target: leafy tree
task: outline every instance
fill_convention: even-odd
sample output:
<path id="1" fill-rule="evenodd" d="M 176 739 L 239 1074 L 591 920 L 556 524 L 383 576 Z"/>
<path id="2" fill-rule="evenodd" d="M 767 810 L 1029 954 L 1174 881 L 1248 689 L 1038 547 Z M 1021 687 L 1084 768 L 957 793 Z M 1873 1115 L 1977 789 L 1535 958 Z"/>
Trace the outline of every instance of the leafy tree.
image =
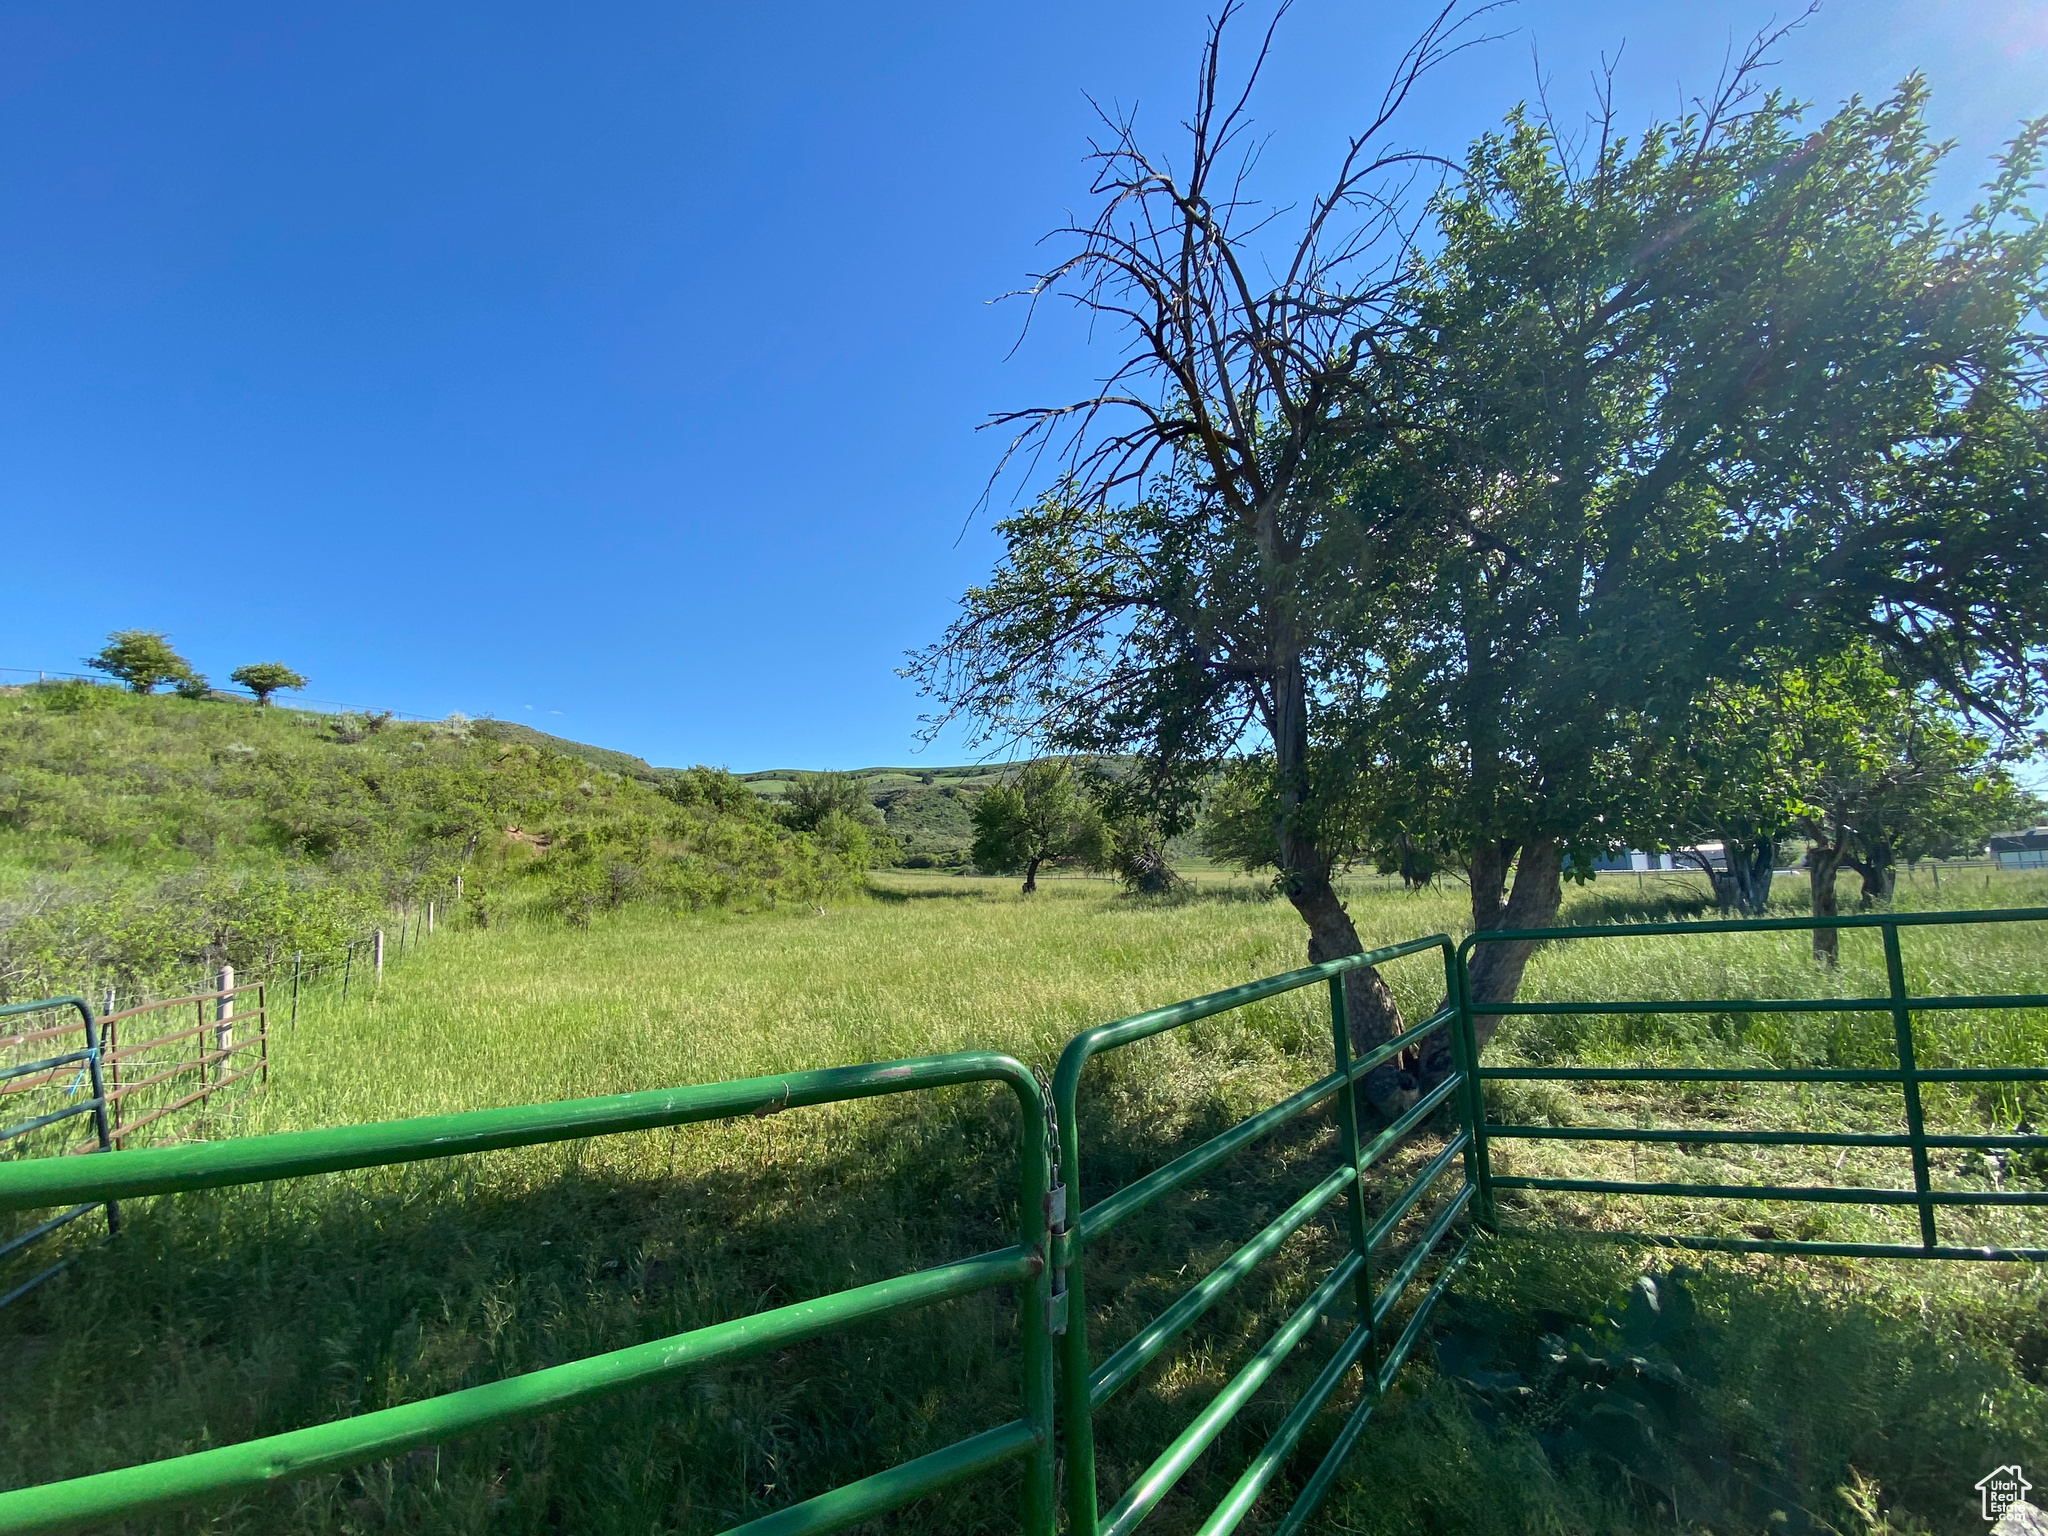
<path id="1" fill-rule="evenodd" d="M 877 820 L 861 780 L 847 773 L 829 772 L 799 775 L 792 784 L 780 809 L 780 815 L 785 825 L 799 831 L 814 831 L 829 817 L 835 815 L 858 821 Z"/>
<path id="2" fill-rule="evenodd" d="M 1917 858 L 1939 846 L 1978 841 L 2017 804 L 2019 792 L 1987 741 L 1962 729 L 1950 713 L 1885 673 L 1871 649 L 1863 647 L 1790 675 L 1787 679 L 1805 777 L 1797 824 L 1810 843 L 1807 858 L 1814 916 L 1833 916 L 1839 911 L 1835 877 L 1844 866 L 1861 874 L 1863 905 L 1890 900 L 1898 857 Z M 1815 958 L 1832 966 L 1839 952 L 1834 931 L 1814 932 Z"/>
<path id="3" fill-rule="evenodd" d="M 999 415 L 1018 452 L 1055 454 L 1064 478 L 1032 507 L 997 523 L 1008 552 L 991 582 L 966 593 L 959 619 L 907 669 L 942 706 L 931 727 L 966 714 L 991 737 L 1083 754 L 1134 754 L 1181 771 L 1157 774 L 1168 821 L 1187 815 L 1193 770 L 1258 732 L 1271 744 L 1274 767 L 1270 812 L 1280 888 L 1305 922 L 1312 961 L 1358 953 L 1362 944 L 1330 879 L 1346 850 L 1330 840 L 1331 760 L 1314 751 L 1363 564 L 1422 514 L 1418 507 L 1360 520 L 1343 503 L 1341 473 L 1359 436 L 1380 433 L 1373 361 L 1398 339 L 1407 227 L 1400 197 L 1420 158 L 1387 146 L 1390 125 L 1418 81 L 1465 45 L 1470 13 L 1451 3 L 1412 42 L 1362 129 L 1340 149 L 1334 170 L 1285 239 L 1244 186 L 1251 162 L 1248 99 L 1272 42 L 1269 28 L 1240 87 L 1225 82 L 1224 45 L 1234 6 L 1224 6 L 1205 39 L 1185 156 L 1172 163 L 1147 149 L 1130 118 L 1114 120 L 1095 158 L 1095 215 L 1060 232 L 1070 253 L 1035 281 L 1032 298 L 1067 297 L 1125 343 L 1102 388 L 1088 399 Z M 1399 1006 L 1375 970 L 1349 976 L 1350 1027 L 1361 1043 L 1379 1042 L 1399 1027 Z M 1383 1100 L 1394 1086 L 1390 1068 L 1368 1079 L 1368 1093 Z"/>
<path id="4" fill-rule="evenodd" d="M 209 681 L 204 674 L 189 670 L 185 675 L 175 680 L 172 691 L 179 697 L 194 701 L 202 701 L 210 697 L 211 689 Z"/>
<path id="5" fill-rule="evenodd" d="M 785 826 L 814 835 L 820 843 L 862 867 L 887 866 L 895 864 L 900 850 L 887 834 L 883 818 L 870 801 L 864 782 L 855 775 L 840 773 L 799 774 L 778 813 Z"/>
<path id="6" fill-rule="evenodd" d="M 976 867 L 994 873 L 1023 873 L 1023 894 L 1035 893 L 1037 871 L 1046 862 L 1073 862 L 1092 869 L 1104 866 L 1110 852 L 1103 818 L 1082 791 L 1071 766 L 1065 760 L 1047 759 L 1025 764 L 1013 780 L 992 785 L 980 795 L 973 812 L 975 835 L 971 854 Z"/>
<path id="7" fill-rule="evenodd" d="M 127 630 L 110 633 L 106 647 L 84 661 L 90 668 L 112 675 L 138 694 L 147 694 L 166 683 L 177 683 L 196 676 L 190 664 L 170 647 L 167 635 L 161 632 Z"/>
<path id="8" fill-rule="evenodd" d="M 1719 904 L 1753 917 L 1765 914 L 1781 843 L 1798 831 L 1805 776 L 1800 744 L 1783 691 L 1772 681 L 1718 681 L 1690 702 L 1682 718 L 1654 736 L 1631 769 L 1639 781 L 1661 789 L 1656 808 L 1631 832 L 1630 843 L 1679 848 L 1710 872 Z M 1716 872 L 1697 849 L 1710 841 L 1722 844 L 1724 868 Z"/>
<path id="9" fill-rule="evenodd" d="M 1897 861 L 1976 842 L 2016 809 L 2022 797 L 1992 742 L 1967 730 L 1926 688 L 1909 688 L 1887 672 L 1875 647 L 1864 642 L 1802 667 L 1787 657 L 1766 658 L 1757 683 L 1717 685 L 1694 702 L 1682 743 L 1642 764 L 1639 773 L 1668 791 L 1661 824 L 1651 824 L 1664 840 L 1682 845 L 1719 837 L 1729 851 L 1729 897 L 1747 913 L 1762 912 L 1777 843 L 1790 835 L 1805 837 L 1812 912 L 1819 917 L 1837 914 L 1836 878 L 1843 867 L 1862 875 L 1862 905 L 1890 901 Z M 1831 964 L 1838 949 L 1831 931 L 1814 934 L 1815 957 Z"/>
<path id="10" fill-rule="evenodd" d="M 2017 816 L 2028 799 L 1985 739 L 1966 731 L 1953 718 L 1920 704 L 1892 723 L 1892 760 L 1866 797 L 1855 822 L 1855 851 L 1844 863 L 1861 876 L 1863 907 L 1891 901 L 1894 893 L 1897 863 L 1979 851 L 1990 833 Z"/>
<path id="11" fill-rule="evenodd" d="M 728 771 L 700 765 L 684 770 L 664 770 L 658 784 L 659 791 L 671 801 L 682 806 L 700 806 L 722 813 L 767 818 L 766 802 L 749 788 L 745 781 Z"/>
<path id="12" fill-rule="evenodd" d="M 293 691 L 301 690 L 308 686 L 308 680 L 282 663 L 274 661 L 244 665 L 231 672 L 230 679 L 254 693 L 258 707 L 267 706 L 272 693 L 280 690 Z"/>
<path id="13" fill-rule="evenodd" d="M 1172 766 L 1142 761 L 1133 772 L 1117 776 L 1101 773 L 1093 775 L 1086 789 L 1100 814 L 1104 830 L 1104 861 L 1131 893 L 1164 896 L 1185 884 L 1173 867 L 1171 840 L 1185 830 L 1196 808 L 1192 787 L 1171 789 L 1158 782 L 1161 770 L 1170 771 Z"/>
<path id="14" fill-rule="evenodd" d="M 2023 204 L 2040 159 L 2042 125 L 2029 126 L 2007 155 L 1988 200 L 1951 232 L 1923 208 L 1940 149 L 1927 139 L 1917 78 L 1876 106 L 1853 102 L 1811 130 L 1794 102 L 1754 93 L 1759 41 L 1725 93 L 1697 114 L 1653 127 L 1632 144 L 1599 123 L 1584 159 L 1525 112 L 1474 146 L 1463 177 L 1437 203 L 1443 246 L 1417 283 L 1405 346 L 1407 425 L 1352 470 L 1361 511 L 1425 501 L 1445 510 L 1442 541 L 1393 589 L 1362 587 L 1357 658 L 1331 685 L 1355 703 L 1331 748 L 1358 766 L 1362 824 L 1374 846 L 1418 836 L 1467 867 L 1475 928 L 1548 926 L 1568 878 L 1589 877 L 1592 859 L 1657 810 L 1658 788 L 1635 773 L 1646 721 L 1678 717 L 1720 681 L 1744 679 L 1773 647 L 1818 657 L 1867 638 L 1903 673 L 2011 716 L 2041 684 L 2036 650 L 2048 633 L 2048 584 L 2037 578 L 1995 589 L 1953 573 L 1997 529 L 2005 571 L 2042 564 L 2042 505 L 2027 466 L 2041 457 L 2033 319 L 2043 294 L 2048 241 Z M 1475 998 L 1513 997 L 1531 946 L 1497 944 L 1474 956 Z M 1922 459 L 1975 465 L 1980 497 L 1948 495 Z M 1727 830 L 1757 852 L 1774 829 L 1763 819 Z M 1886 524 L 1909 510 L 1921 545 L 1896 539 Z"/>
<path id="15" fill-rule="evenodd" d="M 1380 282 L 1361 278 L 1374 218 L 1343 222 L 1356 182 L 1311 204 L 1302 243 L 1265 264 L 1278 284 L 1253 283 L 1247 193 L 1202 183 L 1243 107 L 1216 109 L 1213 32 L 1186 179 L 1167 173 L 1119 130 L 1099 160 L 1104 210 L 1059 278 L 1085 278 L 1080 298 L 1133 337 L 1108 394 L 1021 422 L 1028 432 L 1078 424 L 1067 480 L 1001 524 L 1006 558 L 914 671 L 951 709 L 1073 751 L 1134 751 L 1189 763 L 1264 738 L 1242 785 L 1271 820 L 1278 882 L 1308 923 L 1312 959 L 1357 949 L 1328 876 L 1350 856 L 1464 868 L 1476 928 L 1547 926 L 1572 879 L 1658 809 L 1658 788 L 1634 775 L 1648 729 L 1776 648 L 1812 658 L 1870 639 L 1900 675 L 2015 722 L 2033 712 L 2048 635 L 2048 524 L 2036 317 L 2048 288 L 2048 232 L 2027 206 L 2048 126 L 2023 130 L 1980 206 L 1952 230 L 1924 210 L 1941 149 L 1927 138 L 1921 81 L 1808 126 L 1797 103 L 1759 91 L 1760 37 L 1715 99 L 1628 142 L 1607 118 L 1580 148 L 1525 111 L 1480 140 L 1433 209 L 1440 243 Z M 1475 998 L 1513 997 L 1531 948 L 1501 943 L 1474 957 Z M 1353 1037 L 1370 1044 L 1399 1017 L 1371 978 L 1351 989 Z"/>

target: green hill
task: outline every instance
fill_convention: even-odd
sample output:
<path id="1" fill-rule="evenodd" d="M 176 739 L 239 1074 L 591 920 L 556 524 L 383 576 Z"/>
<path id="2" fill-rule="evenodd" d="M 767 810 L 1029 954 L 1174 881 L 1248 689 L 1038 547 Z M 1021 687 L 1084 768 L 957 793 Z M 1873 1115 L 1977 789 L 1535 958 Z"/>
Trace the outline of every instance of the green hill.
<path id="1" fill-rule="evenodd" d="M 744 908 L 811 899 L 860 880 L 868 850 L 791 832 L 734 777 L 705 768 L 657 774 L 640 760 L 494 722 L 414 722 L 132 693 L 78 681 L 0 690 L 0 997 L 17 998 L 112 984 L 124 991 L 177 985 L 224 961 L 250 971 L 340 943 L 398 903 L 450 898 L 462 876 L 461 922 L 485 923 L 510 910 L 578 922 L 629 901 Z"/>
<path id="2" fill-rule="evenodd" d="M 972 807 L 977 793 L 1013 770 L 1006 765 L 971 765 L 924 768 L 877 767 L 852 770 L 847 776 L 858 780 L 897 846 L 897 858 L 907 868 L 966 869 L 970 864 L 973 838 Z M 802 774 L 800 770 L 770 769 L 741 776 L 749 789 L 771 804 L 780 802 Z"/>
<path id="3" fill-rule="evenodd" d="M 517 722 L 481 719 L 472 723 L 472 730 L 493 739 L 537 747 L 565 756 L 575 758 L 601 769 L 650 784 L 659 784 L 664 773 L 637 756 L 552 735 Z"/>

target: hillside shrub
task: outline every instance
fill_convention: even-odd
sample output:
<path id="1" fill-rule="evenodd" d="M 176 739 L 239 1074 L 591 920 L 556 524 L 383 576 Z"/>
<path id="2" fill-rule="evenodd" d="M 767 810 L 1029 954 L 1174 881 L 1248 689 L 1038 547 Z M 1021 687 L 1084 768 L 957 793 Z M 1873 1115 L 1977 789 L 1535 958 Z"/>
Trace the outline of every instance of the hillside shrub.
<path id="1" fill-rule="evenodd" d="M 458 717 L 432 724 L 396 721 L 388 714 L 327 716 L 216 698 L 196 701 L 73 682 L 0 691 L 0 986 L 10 998 L 107 983 L 128 989 L 166 985 L 223 962 L 258 970 L 295 951 L 328 949 L 390 907 L 448 895 L 459 872 L 480 922 L 522 911 L 579 923 L 633 901 L 748 910 L 822 898 L 858 885 L 876 850 L 864 825 L 828 821 L 807 833 L 786 828 L 734 777 L 705 767 L 670 776 L 659 786 L 526 741 L 508 740 Z"/>

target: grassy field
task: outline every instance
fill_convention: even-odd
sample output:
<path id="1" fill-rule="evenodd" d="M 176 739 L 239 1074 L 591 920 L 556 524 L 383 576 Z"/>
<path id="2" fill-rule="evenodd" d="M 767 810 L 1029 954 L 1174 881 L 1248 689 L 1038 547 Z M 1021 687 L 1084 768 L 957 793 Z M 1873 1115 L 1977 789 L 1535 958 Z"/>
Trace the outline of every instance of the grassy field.
<path id="1" fill-rule="evenodd" d="M 1004 1244 L 1015 1113 L 1006 1095 L 967 1090 L 133 1206 L 130 1232 L 0 1320 L 0 1486 L 18 1485 L 218 1444 L 487 1380 Z M 827 910 L 751 918 L 624 911 L 580 931 L 542 924 L 443 933 L 389 974 L 380 996 L 311 994 L 273 1052 L 273 1087 L 211 1130 L 265 1131 L 614 1091 L 973 1046 L 1000 1046 L 1042 1066 L 1083 1026 L 1300 964 L 1299 922 L 1254 881 L 1210 876 L 1182 901 L 1134 902 L 1103 881 L 1053 881 L 1026 903 L 1013 884 L 901 873 Z M 1666 1260 L 1619 1246 L 1506 1239 L 1483 1247 L 1444 1320 L 1469 1370 L 1418 1357 L 1319 1522 L 1326 1532 L 1951 1531 L 1977 1521 L 1971 1483 L 2000 1462 L 2048 1460 L 2048 1325 L 2041 1278 L 2019 1266 L 1732 1261 L 1693 1266 L 1701 1321 L 1682 1345 L 1689 1431 L 1645 1467 L 1575 1428 L 1536 1361 L 1552 1337 L 1601 1345 L 1635 1274 Z M 1014 1311 L 1000 1295 L 933 1309 L 911 1326 L 881 1327 L 254 1500 L 137 1526 L 163 1531 L 710 1532 L 1015 1415 Z M 1307 992 L 1152 1041 L 1090 1070 L 1085 1189 L 1110 1188 L 1327 1069 L 1327 1025 Z M 1090 1262 L 1101 1352 L 1290 1202 L 1331 1151 L 1320 1121 L 1134 1223 Z M 1804 1063 L 1885 1060 L 1887 1021 L 1817 1015 L 1511 1023 L 1495 1060 Z M 1310 1228 L 1141 1380 L 1104 1422 L 1103 1491 L 1112 1497 L 1317 1279 L 1333 1234 Z M 1527 996 L 1820 995 L 1798 936 L 1729 940 L 1623 939 L 1557 948 L 1532 965 Z M 1597 1095 L 1512 1085 L 1495 1108 L 1519 1121 L 1883 1125 L 1898 1117 L 1876 1094 Z M 2048 990 L 2048 950 L 2035 930 L 1907 942 L 1916 990 Z M 1897 1228 L 1893 1214 L 1693 1202 L 1653 1218 L 1666 1228 L 1855 1235 Z M 1189 1531 L 1292 1399 L 1281 1381 L 1208 1456 L 1146 1529 Z M 2003 1026 L 1963 1015 L 1923 1025 L 1923 1060 L 2048 1061 L 2048 1018 Z M 1352 898 L 1369 944 L 1460 927 L 1462 889 L 1406 894 L 1369 881 Z M 1568 920 L 1613 921 L 1699 911 L 1695 881 L 1621 877 L 1572 896 Z M 883 1528 L 935 1532 L 1010 1530 L 1006 1487 L 995 1478 L 926 1503 Z M 1582 1143 L 1573 1168 L 1732 1180 L 1735 1166 Z M 1810 1167 L 1796 1154 L 1763 1154 L 1741 1172 L 1891 1183 L 1899 1172 L 1874 1153 Z M 2044 1104 L 1962 1093 L 1929 1101 L 1935 1122 L 2006 1129 Z M 1566 1199 L 1514 1213 L 1525 1223 L 1643 1228 L 1647 1211 Z M 1941 897 L 1974 905 L 2048 904 L 2048 881 L 1974 873 Z M 1423 956 L 1390 976 L 1410 1014 L 1434 1006 L 1441 977 Z M 1875 942 L 1849 937 L 1841 985 L 1872 992 Z M 1562 1165 L 1551 1146 L 1503 1148 L 1500 1166 L 1535 1172 Z M 1538 1384 L 1524 1402 L 1474 1387 L 1519 1371 Z M 1955 1230 L 2018 1236 L 2025 1223 L 2004 1213 Z M 1942 1182 L 1988 1187 L 1989 1169 L 1941 1166 Z M 1925 882 L 1902 887 L 1901 905 L 1932 900 Z"/>

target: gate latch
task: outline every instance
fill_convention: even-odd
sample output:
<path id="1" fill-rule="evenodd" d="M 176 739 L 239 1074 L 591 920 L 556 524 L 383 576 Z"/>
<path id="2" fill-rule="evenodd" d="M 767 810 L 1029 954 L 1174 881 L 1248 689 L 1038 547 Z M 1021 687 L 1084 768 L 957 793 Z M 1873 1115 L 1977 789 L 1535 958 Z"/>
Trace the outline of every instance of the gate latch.
<path id="1" fill-rule="evenodd" d="M 1048 1333 L 1057 1336 L 1065 1333 L 1068 1322 L 1068 1303 L 1066 1273 L 1068 1256 L 1066 1186 L 1059 1183 L 1044 1196 L 1051 1275 L 1050 1289 L 1046 1302 L 1046 1324 Z"/>

